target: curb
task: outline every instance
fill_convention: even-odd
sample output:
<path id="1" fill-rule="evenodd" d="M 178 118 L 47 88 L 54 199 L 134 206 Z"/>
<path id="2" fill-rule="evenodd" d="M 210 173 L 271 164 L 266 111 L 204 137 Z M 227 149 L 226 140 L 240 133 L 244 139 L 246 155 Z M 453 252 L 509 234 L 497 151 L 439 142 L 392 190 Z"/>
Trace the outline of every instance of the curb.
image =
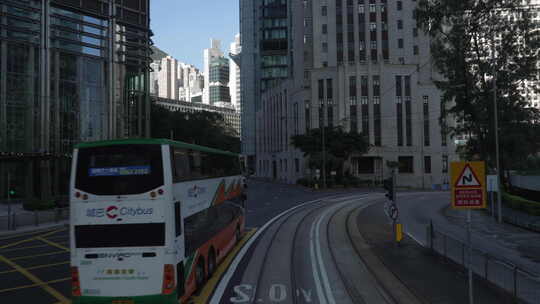
<path id="1" fill-rule="evenodd" d="M 19 228 L 19 229 L 12 231 L 0 231 L 0 237 L 14 237 L 18 235 L 21 235 L 31 233 L 37 233 L 39 232 L 51 230 L 64 227 L 69 227 L 69 221 L 61 221 L 63 222 L 49 224 L 45 224 L 41 226 L 24 226 Z"/>
<path id="2" fill-rule="evenodd" d="M 381 260 L 376 254 L 372 252 L 371 247 L 366 241 L 360 232 L 356 222 L 356 220 L 359 214 L 364 208 L 360 207 L 353 211 L 347 219 L 347 226 L 354 248 L 358 255 L 363 261 L 369 271 L 376 279 L 378 284 L 382 286 L 387 293 L 391 296 L 395 303 L 404 304 L 423 304 L 428 302 L 418 296 L 401 281 Z"/>

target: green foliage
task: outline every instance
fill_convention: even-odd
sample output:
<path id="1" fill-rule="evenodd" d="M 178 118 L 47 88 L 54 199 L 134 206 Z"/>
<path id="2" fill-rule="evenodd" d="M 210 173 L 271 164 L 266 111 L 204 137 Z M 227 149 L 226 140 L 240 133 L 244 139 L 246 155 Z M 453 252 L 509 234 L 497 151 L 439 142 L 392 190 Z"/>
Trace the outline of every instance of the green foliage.
<path id="1" fill-rule="evenodd" d="M 332 127 L 325 127 L 325 146 L 327 153 L 341 159 L 347 159 L 352 153 L 365 154 L 369 149 L 369 144 L 364 136 L 361 134 L 346 132 L 340 127 L 330 128 Z M 292 136 L 292 144 L 303 152 L 307 156 L 322 152 L 322 133 L 321 129 L 311 129 L 308 134 Z"/>
<path id="2" fill-rule="evenodd" d="M 174 140 L 186 142 L 219 149 L 233 152 L 240 153 L 240 140 L 234 129 L 226 124 L 222 115 L 218 113 L 205 111 L 192 113 L 172 112 L 158 105 L 153 104 L 151 108 L 151 137 L 156 138 L 170 138 L 172 133 Z"/>
<path id="3" fill-rule="evenodd" d="M 530 17 L 534 10 L 522 10 L 521 0 L 460 1 L 450 0 L 419 0 L 417 14 L 418 26 L 431 36 L 432 53 L 436 67 L 443 77 L 444 81 L 436 81 L 436 85 L 443 91 L 442 105 L 445 112 L 440 119 L 445 131 L 452 135 L 471 135 L 467 144 L 459 150 L 460 154 L 470 159 L 474 157 L 486 160 L 492 167 L 495 163 L 494 134 L 493 80 L 496 79 L 499 126 L 501 161 L 503 168 L 510 168 L 540 150 L 540 111 L 527 105 L 529 100 L 520 95 L 520 85 L 525 85 L 525 80 L 534 80 L 536 73 L 535 65 L 540 44 L 539 31 L 533 31 L 534 25 Z M 446 114 L 451 114 L 459 121 L 463 122 L 451 128 L 446 126 Z M 521 16 L 513 20 L 509 20 L 508 15 Z M 500 38 L 500 42 L 492 43 L 495 36 Z M 526 88 L 534 92 L 533 83 Z"/>
<path id="4" fill-rule="evenodd" d="M 520 210 L 532 215 L 540 216 L 540 202 L 531 201 L 521 197 L 504 192 L 502 192 L 502 199 L 504 203 L 508 206 L 513 209 Z"/>
<path id="5" fill-rule="evenodd" d="M 53 200 L 30 199 L 30 200 L 25 201 L 23 204 L 23 209 L 29 211 L 34 211 L 47 210 L 54 209 L 56 206 Z"/>

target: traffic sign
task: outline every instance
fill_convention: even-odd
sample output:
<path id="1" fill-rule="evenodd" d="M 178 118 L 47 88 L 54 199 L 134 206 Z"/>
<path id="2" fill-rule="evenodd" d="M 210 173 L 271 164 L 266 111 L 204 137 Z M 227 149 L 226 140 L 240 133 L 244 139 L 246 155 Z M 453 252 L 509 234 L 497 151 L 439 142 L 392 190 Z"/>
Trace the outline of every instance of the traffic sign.
<path id="1" fill-rule="evenodd" d="M 485 163 L 482 161 L 477 161 L 473 162 L 451 162 L 451 175 L 452 197 L 452 207 L 458 209 L 473 209 L 486 208 L 486 196 L 485 167 Z"/>

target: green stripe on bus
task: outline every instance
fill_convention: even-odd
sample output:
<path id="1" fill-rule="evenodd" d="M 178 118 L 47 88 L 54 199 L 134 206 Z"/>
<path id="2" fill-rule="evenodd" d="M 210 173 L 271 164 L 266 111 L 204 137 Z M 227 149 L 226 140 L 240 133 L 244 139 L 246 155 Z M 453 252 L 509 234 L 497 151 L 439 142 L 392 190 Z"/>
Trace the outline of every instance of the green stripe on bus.
<path id="1" fill-rule="evenodd" d="M 72 302 L 74 304 L 110 304 L 114 301 L 128 301 L 133 301 L 134 304 L 153 304 L 157 303 L 170 304 L 178 304 L 179 302 L 176 290 L 172 294 L 168 295 L 161 295 L 163 294 L 141 296 L 125 297 L 107 297 L 91 296 L 87 296 L 73 297 Z"/>
<path id="2" fill-rule="evenodd" d="M 165 139 L 141 138 L 135 139 L 125 139 L 109 140 L 89 142 L 81 143 L 76 145 L 75 148 L 80 149 L 88 148 L 109 146 L 118 145 L 139 144 L 160 145 L 170 145 L 176 147 L 204 152 L 212 153 L 221 154 L 232 156 L 240 156 L 236 153 L 230 152 L 203 146 Z"/>

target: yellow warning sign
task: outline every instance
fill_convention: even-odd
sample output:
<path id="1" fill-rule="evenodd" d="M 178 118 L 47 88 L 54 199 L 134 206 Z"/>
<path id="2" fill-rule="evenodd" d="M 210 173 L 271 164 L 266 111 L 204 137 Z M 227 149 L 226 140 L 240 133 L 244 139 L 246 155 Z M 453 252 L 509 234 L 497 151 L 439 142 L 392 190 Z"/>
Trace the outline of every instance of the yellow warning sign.
<path id="1" fill-rule="evenodd" d="M 485 188 L 486 184 L 485 171 L 485 163 L 482 161 L 476 161 L 472 162 L 451 162 L 451 179 L 452 201 L 452 207 L 458 209 L 475 209 L 486 208 L 486 192 Z"/>

